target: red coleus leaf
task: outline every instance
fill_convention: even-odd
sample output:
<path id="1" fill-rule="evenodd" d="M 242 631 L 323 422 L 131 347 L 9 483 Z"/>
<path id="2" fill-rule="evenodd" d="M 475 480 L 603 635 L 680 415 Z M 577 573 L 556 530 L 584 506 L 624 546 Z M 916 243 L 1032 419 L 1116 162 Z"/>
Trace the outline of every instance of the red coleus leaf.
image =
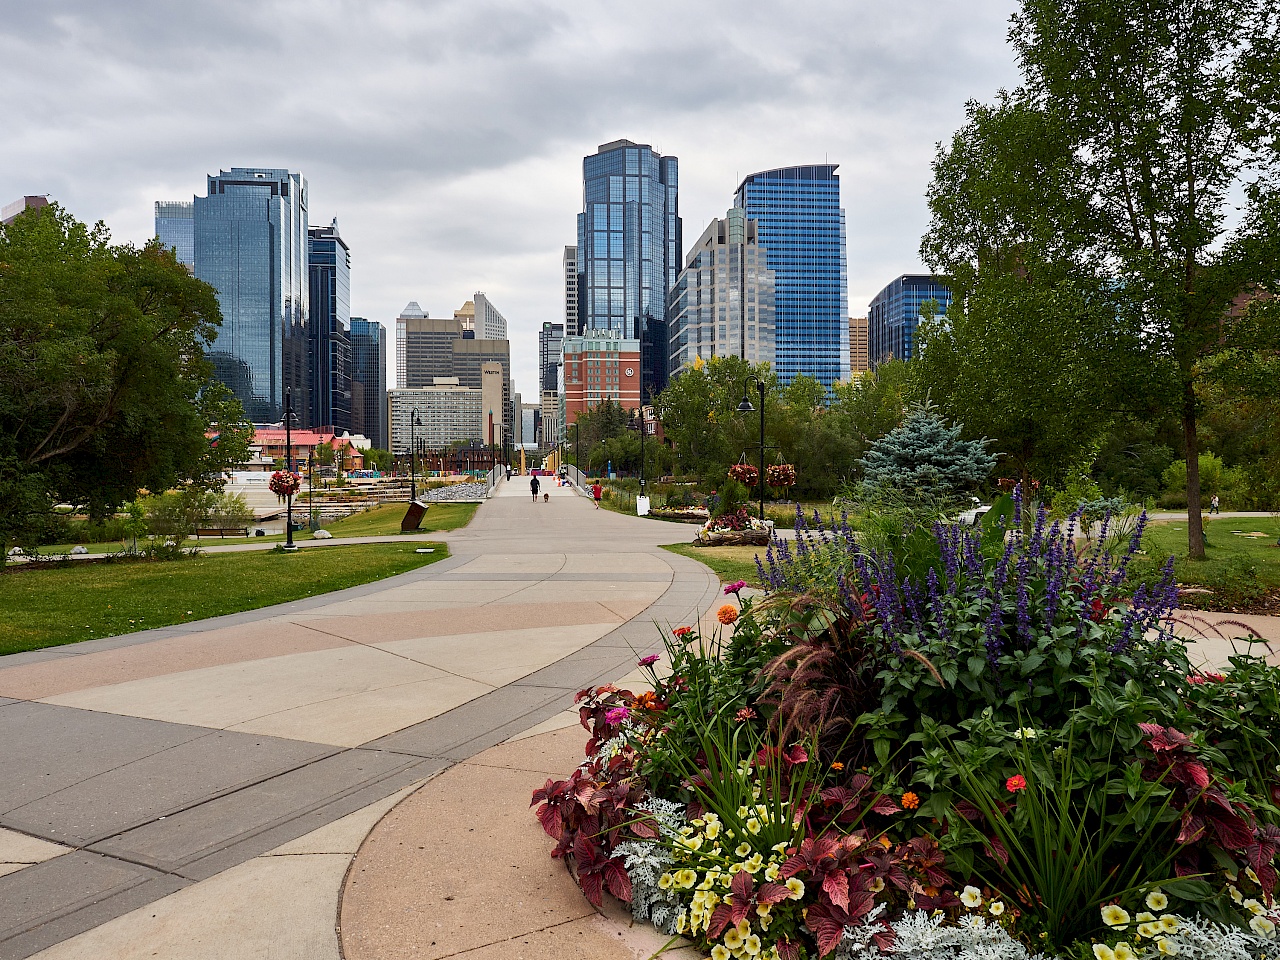
<path id="1" fill-rule="evenodd" d="M 804 920 L 817 939 L 820 956 L 825 956 L 833 951 L 842 939 L 844 930 L 849 918 L 847 912 L 825 902 L 820 901 L 810 906 Z"/>
<path id="2" fill-rule="evenodd" d="M 1142 732 L 1147 735 L 1150 748 L 1156 752 L 1171 750 L 1191 746 L 1191 741 L 1184 734 L 1173 728 L 1167 728 L 1156 724 L 1140 723 L 1139 727 Z"/>
<path id="3" fill-rule="evenodd" d="M 709 940 L 718 939 L 722 933 L 733 921 L 733 906 L 724 903 L 715 906 L 706 934 Z"/>
<path id="4" fill-rule="evenodd" d="M 563 821 L 559 808 L 550 803 L 544 803 L 535 813 L 547 835 L 554 839 L 559 840 L 563 833 Z"/>
<path id="5" fill-rule="evenodd" d="M 799 943 L 786 938 L 782 938 L 775 944 L 778 950 L 779 960 L 800 960 L 801 955 Z"/>
<path id="6" fill-rule="evenodd" d="M 1221 846 L 1231 850 L 1247 850 L 1253 840 L 1253 832 L 1242 818 L 1235 814 L 1225 815 L 1220 812 L 1215 811 L 1206 818 Z"/>
<path id="7" fill-rule="evenodd" d="M 630 824 L 631 831 L 638 837 L 646 839 L 656 839 L 659 835 L 659 831 L 655 823 L 652 819 L 645 817 L 641 817 Z"/>
<path id="8" fill-rule="evenodd" d="M 936 909 L 946 910 L 958 907 L 962 904 L 951 890 L 941 890 L 935 895 L 931 895 L 921 892 L 915 895 L 916 905 L 918 909 L 931 912 Z"/>
<path id="9" fill-rule="evenodd" d="M 969 821 L 975 821 L 983 819 L 983 815 L 979 809 L 973 804 L 964 800 L 958 800 L 954 805 L 955 810 L 965 819 Z"/>
<path id="10" fill-rule="evenodd" d="M 619 899 L 625 902 L 630 902 L 632 898 L 632 885 L 621 858 L 615 858 L 610 860 L 603 870 L 605 884 L 610 892 Z"/>
<path id="11" fill-rule="evenodd" d="M 903 810 L 896 801 L 889 797 L 884 795 L 879 795 L 873 801 L 871 807 L 872 811 L 878 814 L 889 815 L 899 813 Z"/>
<path id="12" fill-rule="evenodd" d="M 585 873 L 579 872 L 578 879 L 580 887 L 590 903 L 597 907 L 602 907 L 603 879 L 599 873 Z"/>
<path id="13" fill-rule="evenodd" d="M 1184 811 L 1181 819 L 1180 830 L 1176 838 L 1177 843 L 1191 843 L 1200 839 L 1205 833 L 1205 823 L 1203 818 L 1195 815 L 1189 811 Z"/>
<path id="14" fill-rule="evenodd" d="M 849 880 L 847 874 L 842 871 L 833 871 L 828 873 L 823 877 L 822 884 L 823 893 L 830 899 L 832 903 L 844 910 L 849 910 Z"/>
<path id="15" fill-rule="evenodd" d="M 987 848 L 991 854 L 999 860 L 1002 866 L 1007 866 L 1009 862 L 1009 853 L 998 836 L 992 836 L 987 843 Z M 934 878 L 930 877 L 931 881 Z"/>

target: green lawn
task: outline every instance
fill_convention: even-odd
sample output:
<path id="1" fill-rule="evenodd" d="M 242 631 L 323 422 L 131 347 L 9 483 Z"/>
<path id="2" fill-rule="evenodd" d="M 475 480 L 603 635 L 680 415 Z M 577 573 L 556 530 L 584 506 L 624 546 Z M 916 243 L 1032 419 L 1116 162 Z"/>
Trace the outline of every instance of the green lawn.
<path id="1" fill-rule="evenodd" d="M 390 503 L 334 521 L 324 527 L 336 538 L 399 535 L 400 523 L 407 508 L 406 503 Z M 479 504 L 473 503 L 432 503 L 424 515 L 419 531 L 423 533 L 454 530 L 469 524 Z"/>
<path id="2" fill-rule="evenodd" d="M 281 603 L 378 580 L 438 561 L 449 554 L 444 544 L 416 542 L 319 547 L 286 554 L 264 551 L 212 554 L 177 561 L 108 563 L 81 561 L 38 567 L 14 567 L 0 574 L 0 610 L 4 610 L 4 629 L 0 631 L 0 655 L 191 621 Z M 436 548 L 432 555 L 414 552 L 423 545 Z"/>
<path id="3" fill-rule="evenodd" d="M 699 547 L 690 543 L 663 545 L 663 549 L 691 558 L 704 564 L 717 574 L 723 584 L 743 579 L 750 585 L 759 587 L 759 578 L 755 560 L 756 555 L 760 554 L 762 559 L 767 547 L 738 546 Z"/>
<path id="4" fill-rule="evenodd" d="M 1205 519 L 1206 560 L 1194 561 L 1187 558 L 1187 525 L 1185 521 L 1152 522 L 1143 538 L 1144 567 L 1162 563 L 1172 554 L 1175 558 L 1175 574 L 1181 584 L 1198 584 L 1229 593 L 1254 584 L 1256 589 L 1280 589 L 1280 549 L 1276 545 L 1280 529 L 1280 520 L 1272 517 L 1241 518 Z"/>

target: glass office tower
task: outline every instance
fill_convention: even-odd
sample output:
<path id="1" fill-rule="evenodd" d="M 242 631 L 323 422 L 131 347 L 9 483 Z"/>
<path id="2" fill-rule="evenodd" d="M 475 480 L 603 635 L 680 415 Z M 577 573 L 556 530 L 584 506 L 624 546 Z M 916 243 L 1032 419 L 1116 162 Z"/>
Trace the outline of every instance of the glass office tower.
<path id="1" fill-rule="evenodd" d="M 387 331 L 383 324 L 352 316 L 350 323 L 350 334 L 352 363 L 353 423 L 354 431 L 364 434 L 377 449 L 389 449 L 386 370 L 387 362 Z"/>
<path id="2" fill-rule="evenodd" d="M 155 206 L 155 235 L 165 247 L 174 250 L 178 261 L 190 268 L 194 269 L 194 233 L 193 202 L 176 202 L 156 201 Z"/>
<path id="3" fill-rule="evenodd" d="M 217 375 L 239 398 L 249 419 L 256 423 L 277 423 L 283 419 L 286 390 L 291 391 L 297 426 L 311 426 L 310 384 L 307 333 L 309 310 L 307 181 L 301 174 L 270 168 L 233 168 L 208 178 L 208 197 L 193 199 L 195 276 L 216 288 L 223 317 L 222 327 L 208 354 Z"/>
<path id="4" fill-rule="evenodd" d="M 661 156 L 648 145 L 619 140 L 600 146 L 596 155 L 584 157 L 584 212 L 578 216 L 577 269 L 579 273 L 578 334 L 589 337 L 593 331 L 609 330 L 626 340 L 641 340 L 641 374 L 644 397 L 653 396 L 666 385 L 667 376 L 667 304 L 681 264 L 682 226 L 678 208 L 678 158 Z"/>
<path id="5" fill-rule="evenodd" d="M 309 253 L 310 303 L 311 421 L 314 426 L 330 426 L 338 433 L 352 429 L 352 387 L 350 335 L 350 250 L 340 236 L 337 221 L 335 217 L 330 227 L 310 227 L 308 231 Z"/>
<path id="6" fill-rule="evenodd" d="M 784 385 L 803 373 L 814 377 L 829 389 L 835 381 L 850 379 L 847 301 L 847 278 L 844 212 L 840 205 L 840 186 L 835 163 L 783 168 L 754 173 L 743 180 L 736 193 L 734 206 L 745 209 L 747 218 L 759 223 L 759 243 L 767 250 L 767 266 L 775 274 L 775 370 Z"/>
<path id="7" fill-rule="evenodd" d="M 931 275 L 902 275 L 886 286 L 873 300 L 869 308 L 868 323 L 869 357 L 872 364 L 895 358 L 906 360 L 914 358 L 917 352 L 916 334 L 922 307 L 930 299 L 938 303 L 937 315 L 945 315 L 952 298 L 951 292 L 938 278 Z"/>

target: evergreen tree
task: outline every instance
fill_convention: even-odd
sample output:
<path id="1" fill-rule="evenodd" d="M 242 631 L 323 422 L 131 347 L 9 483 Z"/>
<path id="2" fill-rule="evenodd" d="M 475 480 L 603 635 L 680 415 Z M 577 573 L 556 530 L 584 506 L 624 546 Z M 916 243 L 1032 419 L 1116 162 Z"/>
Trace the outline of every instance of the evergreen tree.
<path id="1" fill-rule="evenodd" d="M 987 440 L 961 440 L 962 425 L 949 425 L 926 404 L 911 409 L 902 425 L 874 443 L 860 462 L 866 484 L 882 488 L 894 488 L 901 493 L 938 500 L 952 499 L 975 488 L 988 478 L 995 464 L 995 456 L 986 451 Z"/>

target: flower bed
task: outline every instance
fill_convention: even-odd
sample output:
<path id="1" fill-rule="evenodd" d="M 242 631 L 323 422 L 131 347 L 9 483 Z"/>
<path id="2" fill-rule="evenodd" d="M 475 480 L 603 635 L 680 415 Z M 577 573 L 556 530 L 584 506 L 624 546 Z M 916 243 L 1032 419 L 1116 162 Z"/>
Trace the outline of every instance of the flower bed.
<path id="1" fill-rule="evenodd" d="M 1126 568 L 1140 541 L 1141 525 L 1125 551 L 1080 538 L 1075 522 L 1050 526 L 1043 514 L 1024 526 L 1016 496 L 996 505 L 984 528 L 916 527 L 882 552 L 861 549 L 848 530 L 801 529 L 795 545 L 775 540 L 760 565 L 766 596 L 720 609 L 721 632 L 707 638 L 683 626 L 666 641 L 672 671 L 658 675 L 653 658 L 642 659 L 652 690 L 636 693 L 608 685 L 578 694 L 581 719 L 589 734 L 584 763 L 565 780 L 550 780 L 533 795 L 539 819 L 592 903 L 608 892 L 666 933 L 684 935 L 716 958 L 878 957 L 1122 960 L 1162 956 L 1254 958 L 1276 955 L 1275 857 L 1280 845 L 1280 671 L 1255 657 L 1235 656 L 1223 674 L 1192 670 L 1186 643 L 1168 629 L 1176 594 L 1169 576 L 1160 589 L 1127 589 Z"/>
<path id="2" fill-rule="evenodd" d="M 740 508 L 710 519 L 701 527 L 697 535 L 697 541 L 704 545 L 768 545 L 773 535 L 773 521 L 762 521 L 751 516 L 746 508 Z"/>

